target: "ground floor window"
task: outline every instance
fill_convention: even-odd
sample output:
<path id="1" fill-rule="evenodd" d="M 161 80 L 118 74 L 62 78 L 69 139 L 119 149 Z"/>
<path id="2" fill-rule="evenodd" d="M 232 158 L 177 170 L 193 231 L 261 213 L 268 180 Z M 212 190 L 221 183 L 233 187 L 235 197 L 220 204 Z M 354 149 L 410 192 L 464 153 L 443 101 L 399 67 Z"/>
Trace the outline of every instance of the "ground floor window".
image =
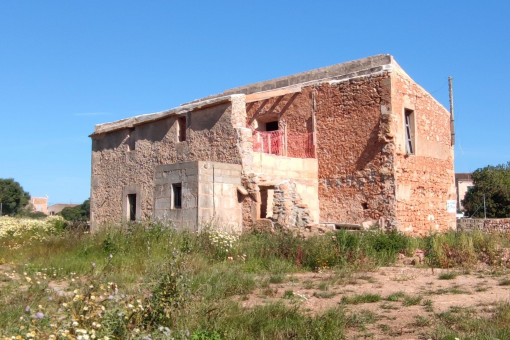
<path id="1" fill-rule="evenodd" d="M 127 212 L 128 216 L 127 216 L 130 221 L 135 221 L 136 219 L 136 194 L 128 194 L 127 197 Z"/>
<path id="2" fill-rule="evenodd" d="M 182 184 L 180 183 L 176 183 L 172 184 L 172 196 L 173 194 L 172 203 L 172 209 L 181 209 L 182 207 Z"/>

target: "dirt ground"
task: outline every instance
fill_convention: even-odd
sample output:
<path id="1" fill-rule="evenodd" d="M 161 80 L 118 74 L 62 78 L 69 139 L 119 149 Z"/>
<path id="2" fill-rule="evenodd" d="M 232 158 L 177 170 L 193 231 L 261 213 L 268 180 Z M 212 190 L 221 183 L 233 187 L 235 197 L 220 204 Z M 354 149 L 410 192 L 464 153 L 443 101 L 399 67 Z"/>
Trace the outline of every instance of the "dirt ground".
<path id="1" fill-rule="evenodd" d="M 474 312 L 479 316 L 490 316 L 498 302 L 510 300 L 510 285 L 501 285 L 502 281 L 510 279 L 510 274 L 495 274 L 486 269 L 468 272 L 414 267 L 410 266 L 383 267 L 371 272 L 360 272 L 347 275 L 333 272 L 293 274 L 286 277 L 279 283 L 268 283 L 267 288 L 261 288 L 249 295 L 241 298 L 242 304 L 247 307 L 282 300 L 298 306 L 311 313 L 321 312 L 342 304 L 350 321 L 347 333 L 347 339 L 428 339 L 424 335 L 434 327 L 434 315 L 462 308 Z M 372 293 L 375 302 L 353 302 L 355 296 L 365 296 Z M 449 279 L 440 279 L 440 275 L 453 272 L 458 275 Z M 271 280 L 278 281 L 278 277 Z"/>
<path id="2" fill-rule="evenodd" d="M 260 287 L 248 295 L 236 297 L 245 308 L 278 301 L 295 306 L 310 314 L 315 314 L 342 305 L 348 318 L 347 339 L 427 339 L 426 335 L 435 327 L 434 318 L 437 314 L 454 310 L 467 309 L 479 316 L 489 317 L 493 314 L 494 306 L 503 301 L 510 301 L 510 272 L 506 270 L 494 272 L 488 267 L 482 267 L 468 272 L 457 269 L 450 270 L 426 268 L 400 264 L 392 267 L 381 267 L 373 271 L 361 272 L 341 272 L 330 270 L 317 273 L 312 272 L 283 275 L 274 275 L 261 278 Z M 0 290 L 9 280 L 22 281 L 21 277 L 11 265 L 0 265 Z M 50 281 L 48 287 L 60 295 L 72 294 L 63 282 Z M 455 274 L 445 278 L 444 273 Z"/>

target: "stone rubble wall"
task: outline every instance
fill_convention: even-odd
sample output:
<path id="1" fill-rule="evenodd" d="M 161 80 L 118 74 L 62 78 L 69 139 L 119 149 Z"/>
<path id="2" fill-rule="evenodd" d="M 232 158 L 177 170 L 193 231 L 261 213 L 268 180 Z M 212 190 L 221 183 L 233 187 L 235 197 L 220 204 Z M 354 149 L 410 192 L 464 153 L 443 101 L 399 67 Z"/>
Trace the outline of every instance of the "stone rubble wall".
<path id="1" fill-rule="evenodd" d="M 456 200 L 454 173 L 454 157 L 450 131 L 450 113 L 429 94 L 418 85 L 398 67 L 392 74 L 391 134 L 394 138 L 395 148 L 395 166 L 397 206 L 396 212 L 398 222 L 397 229 L 415 235 L 424 235 L 430 232 L 442 232 L 455 228 L 456 214 L 447 212 L 447 200 Z M 415 119 L 415 153 L 411 155 L 406 155 L 405 142 L 405 130 L 404 113 L 405 109 L 413 110 Z"/>
<path id="2" fill-rule="evenodd" d="M 377 220 L 384 216 L 385 221 L 393 221 L 395 213 L 393 158 L 392 142 L 385 139 L 385 131 L 389 130 L 387 117 L 380 113 L 390 104 L 390 87 L 389 74 L 385 72 L 374 76 L 359 77 L 342 81 L 319 83 L 301 87 L 300 92 L 292 93 L 247 104 L 247 124 L 255 129 L 259 122 L 279 120 L 280 128 L 301 133 L 309 133 L 316 130 L 316 150 L 318 165 L 318 182 L 320 213 L 320 222 L 360 223 Z M 296 178 L 289 175 L 290 180 Z"/>
<path id="3" fill-rule="evenodd" d="M 457 220 L 457 230 L 462 231 L 472 231 L 479 230 L 487 232 L 510 232 L 510 218 L 490 219 L 485 219 L 476 218 L 478 219 L 468 218 L 461 218 Z"/>
<path id="4" fill-rule="evenodd" d="M 252 166 L 243 168 L 243 185 L 248 194 L 243 199 L 243 224 L 246 229 L 253 228 L 261 217 L 262 202 L 260 191 L 262 187 L 271 189 L 271 195 L 268 199 L 268 204 L 274 204 L 278 199 L 279 203 L 285 196 L 285 204 L 278 207 L 279 223 L 283 226 L 295 226 L 295 218 L 287 218 L 288 215 L 293 215 L 292 211 L 301 216 L 310 216 L 305 218 L 306 223 L 319 223 L 318 181 L 317 177 L 318 165 L 316 159 L 304 159 L 279 156 L 262 153 L 252 153 Z M 281 191 L 280 184 L 292 182 L 291 189 Z M 270 206 L 268 210 L 274 214 L 274 207 Z M 300 210 L 307 210 L 306 214 Z M 289 221 L 294 221 L 291 225 Z"/>
<path id="5" fill-rule="evenodd" d="M 455 214 L 446 213 L 446 202 L 455 198 L 453 163 L 453 148 L 450 144 L 449 113 L 402 71 L 390 56 L 377 56 L 344 65 L 304 74 L 303 82 L 292 91 L 282 91 L 273 97 L 251 96 L 252 102 L 246 103 L 246 94 L 237 94 L 227 98 L 189 104 L 186 111 L 172 110 L 165 113 L 130 119 L 123 123 L 113 123 L 93 134 L 91 206 L 92 229 L 100 223 L 120 222 L 126 218 L 126 194 L 137 194 L 137 220 L 151 219 L 167 209 L 169 187 L 155 188 L 155 169 L 161 166 L 186 162 L 216 162 L 239 166 L 242 172 L 228 175 L 239 184 L 237 203 L 228 198 L 225 206 L 213 207 L 226 211 L 240 209 L 242 222 L 245 228 L 255 225 L 260 215 L 260 187 L 271 188 L 272 220 L 285 224 L 372 224 L 376 221 L 384 227 L 394 227 L 412 234 L 422 234 L 431 231 L 445 231 L 455 226 Z M 304 159 L 254 153 L 252 129 L 262 128 L 264 123 L 279 120 L 279 129 L 299 133 L 314 133 L 316 158 Z M 405 155 L 404 108 L 415 110 L 416 117 L 416 155 Z M 301 78 L 294 76 L 245 88 L 244 93 L 253 93 L 258 88 L 268 90 L 295 83 Z M 178 117 L 186 117 L 186 141 L 178 142 Z M 342 74 L 326 80 L 319 75 L 329 76 L 331 70 L 342 70 Z M 197 191 L 195 210 L 200 209 L 199 196 L 210 197 L 208 193 Z M 184 194 L 195 195 L 195 191 L 183 186 Z M 194 218 L 190 212 L 185 220 L 191 223 Z"/>
<path id="6" fill-rule="evenodd" d="M 307 204 L 302 199 L 296 189 L 296 184 L 292 179 L 279 184 L 275 187 L 273 201 L 273 213 L 270 219 L 281 226 L 287 227 L 292 226 L 290 227 L 301 229 L 313 223 L 313 218 L 312 218 Z"/>
<path id="7" fill-rule="evenodd" d="M 126 188 L 137 195 L 137 219 L 144 220 L 154 218 L 154 174 L 157 166 L 191 161 L 210 161 L 241 165 L 242 158 L 238 147 L 239 136 L 232 123 L 232 104 L 228 102 L 186 113 L 186 141 L 178 142 L 177 115 L 135 126 L 134 129 L 122 129 L 92 136 L 91 222 L 91 228 L 106 223 L 119 223 L 126 219 L 125 202 Z M 129 150 L 129 145 L 134 145 L 134 149 Z"/>
<path id="8" fill-rule="evenodd" d="M 319 165 L 319 195 L 321 210 L 321 223 L 337 223 L 360 224 L 367 221 L 374 221 L 383 218 L 389 225 L 395 220 L 395 193 L 393 147 L 393 141 L 386 138 L 388 119 L 386 113 L 390 104 L 390 74 L 386 72 L 378 75 L 319 85 L 314 88 L 318 161 Z"/>

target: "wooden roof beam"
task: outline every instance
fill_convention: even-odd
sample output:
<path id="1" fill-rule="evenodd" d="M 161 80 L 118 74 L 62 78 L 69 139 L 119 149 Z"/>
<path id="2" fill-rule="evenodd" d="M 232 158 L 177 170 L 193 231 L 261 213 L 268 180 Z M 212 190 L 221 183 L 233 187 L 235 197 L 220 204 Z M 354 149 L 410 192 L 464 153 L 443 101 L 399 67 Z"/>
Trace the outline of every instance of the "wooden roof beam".
<path id="1" fill-rule="evenodd" d="M 275 97 L 278 97 L 293 93 L 301 92 L 301 86 L 292 86 L 284 88 L 283 88 L 255 93 L 246 95 L 245 100 L 246 103 L 250 103 L 252 102 L 259 101 Z"/>

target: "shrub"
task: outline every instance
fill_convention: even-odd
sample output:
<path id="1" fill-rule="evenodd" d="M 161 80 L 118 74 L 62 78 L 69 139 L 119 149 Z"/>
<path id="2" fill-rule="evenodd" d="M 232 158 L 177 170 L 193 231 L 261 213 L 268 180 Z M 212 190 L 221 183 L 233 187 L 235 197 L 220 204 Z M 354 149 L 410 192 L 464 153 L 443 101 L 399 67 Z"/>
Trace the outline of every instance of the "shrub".
<path id="1" fill-rule="evenodd" d="M 492 265 L 500 263 L 500 260 L 498 246 L 506 242 L 504 238 L 498 234 L 491 234 L 478 231 L 472 232 L 457 232 L 451 231 L 451 232 L 440 234 L 434 234 L 425 238 L 424 241 L 427 245 L 427 257 L 431 265 L 446 268 L 451 268 L 456 266 L 471 267 L 479 261 Z"/>

